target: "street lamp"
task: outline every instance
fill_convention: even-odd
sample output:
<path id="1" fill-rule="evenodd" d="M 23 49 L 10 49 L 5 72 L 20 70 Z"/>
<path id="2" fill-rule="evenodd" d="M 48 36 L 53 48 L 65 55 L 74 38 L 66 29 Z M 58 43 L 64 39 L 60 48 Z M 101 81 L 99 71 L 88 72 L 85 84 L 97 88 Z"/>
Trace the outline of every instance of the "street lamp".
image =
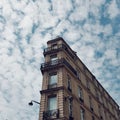
<path id="1" fill-rule="evenodd" d="M 33 102 L 40 105 L 40 103 L 36 101 L 32 100 L 30 100 L 32 101 L 27 104 L 31 106 L 33 105 Z"/>

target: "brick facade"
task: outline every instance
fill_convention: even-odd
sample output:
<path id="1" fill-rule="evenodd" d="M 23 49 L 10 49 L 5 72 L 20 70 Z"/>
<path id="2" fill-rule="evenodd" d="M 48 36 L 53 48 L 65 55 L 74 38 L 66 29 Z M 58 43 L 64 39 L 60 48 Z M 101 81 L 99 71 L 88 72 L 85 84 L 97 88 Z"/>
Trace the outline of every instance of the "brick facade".
<path id="1" fill-rule="evenodd" d="M 43 76 L 42 88 L 41 93 L 41 99 L 40 103 L 41 103 L 40 109 L 39 120 L 120 120 L 120 112 L 119 107 L 117 104 L 106 91 L 101 85 L 95 77 L 82 62 L 75 53 L 63 39 L 63 38 L 60 37 L 53 40 L 48 41 L 47 43 L 48 49 L 47 47 L 44 51 L 45 63 L 41 64 L 41 69 Z M 57 100 L 57 110 L 52 112 L 48 110 L 48 100 L 49 96 L 56 96 Z M 56 73 L 57 75 L 57 81 L 56 85 L 55 85 L 50 88 L 48 87 L 49 83 L 50 75 L 52 73 Z M 79 87 L 81 91 L 83 96 L 82 98 L 79 97 L 78 93 L 78 89 Z M 58 58 L 52 61 L 51 61 L 51 56 L 55 56 Z"/>

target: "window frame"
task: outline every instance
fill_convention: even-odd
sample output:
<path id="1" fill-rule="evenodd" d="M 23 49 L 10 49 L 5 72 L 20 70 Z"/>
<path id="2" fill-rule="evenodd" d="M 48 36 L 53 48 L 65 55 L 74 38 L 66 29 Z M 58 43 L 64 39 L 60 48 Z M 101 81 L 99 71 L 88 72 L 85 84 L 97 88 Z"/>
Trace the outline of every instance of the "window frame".
<path id="1" fill-rule="evenodd" d="M 77 71 L 77 77 L 79 81 L 81 78 L 81 74 L 79 70 L 75 70 Z"/>
<path id="2" fill-rule="evenodd" d="M 71 101 L 69 98 L 69 109 L 68 107 L 69 113 L 69 117 L 72 117 L 73 105 L 72 99 Z"/>
<path id="3" fill-rule="evenodd" d="M 57 72 L 51 72 L 53 73 L 49 73 L 48 86 L 48 88 L 52 88 L 57 87 L 58 80 L 58 76 Z M 52 82 L 52 80 L 52 76 L 55 76 L 56 78 L 56 80 L 53 80 L 53 81 L 57 81 L 52 83 L 51 80 Z"/>
<path id="4" fill-rule="evenodd" d="M 51 45 L 51 48 L 54 49 L 58 49 L 58 47 L 57 43 L 55 43 Z"/>
<path id="5" fill-rule="evenodd" d="M 80 120 L 85 120 L 85 111 L 81 106 L 80 111 Z"/>
<path id="6" fill-rule="evenodd" d="M 89 106 L 91 110 L 92 112 L 93 110 L 93 103 L 92 98 L 93 97 L 89 96 Z"/>
<path id="7" fill-rule="evenodd" d="M 52 66 L 53 65 L 57 64 L 57 60 L 58 60 L 57 54 L 54 54 L 50 56 L 50 61 Z"/>
<path id="8" fill-rule="evenodd" d="M 50 95 L 52 96 L 48 96 L 47 105 L 47 110 L 50 111 L 58 109 L 57 108 L 57 99 L 57 95 Z M 56 101 L 55 101 L 54 100 L 55 109 L 51 109 L 51 105 L 50 100 L 51 99 L 54 98 L 56 99 Z M 55 102 L 56 102 L 56 106 L 55 103 Z M 52 106 L 53 108 L 53 105 Z"/>
<path id="9" fill-rule="evenodd" d="M 95 118 L 96 117 L 92 116 L 92 120 L 95 120 Z"/>
<path id="10" fill-rule="evenodd" d="M 80 101 L 83 102 L 84 100 L 83 94 L 83 90 L 79 85 L 78 87 L 78 96 Z"/>
<path id="11" fill-rule="evenodd" d="M 71 92 L 72 92 L 71 79 L 69 75 L 67 75 L 67 89 Z"/>
<path id="12" fill-rule="evenodd" d="M 90 83 L 88 79 L 86 79 L 86 86 L 89 91 L 90 89 Z"/>

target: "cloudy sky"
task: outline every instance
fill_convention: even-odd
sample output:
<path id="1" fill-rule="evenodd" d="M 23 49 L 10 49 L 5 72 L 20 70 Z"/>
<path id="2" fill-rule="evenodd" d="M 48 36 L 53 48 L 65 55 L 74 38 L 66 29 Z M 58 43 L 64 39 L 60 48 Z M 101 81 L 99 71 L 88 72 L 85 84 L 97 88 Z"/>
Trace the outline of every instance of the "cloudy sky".
<path id="1" fill-rule="evenodd" d="M 38 120 L 39 105 L 36 104 L 32 107 L 28 106 L 28 102 L 32 99 L 38 101 L 40 97 L 39 91 L 41 90 L 42 79 L 42 75 L 39 69 L 40 68 L 40 64 L 44 62 L 43 54 L 43 50 L 46 46 L 46 42 L 51 39 L 55 38 L 57 36 L 63 37 L 66 41 L 77 54 L 84 63 L 114 99 L 120 106 L 120 0 L 0 0 L 0 120 Z"/>

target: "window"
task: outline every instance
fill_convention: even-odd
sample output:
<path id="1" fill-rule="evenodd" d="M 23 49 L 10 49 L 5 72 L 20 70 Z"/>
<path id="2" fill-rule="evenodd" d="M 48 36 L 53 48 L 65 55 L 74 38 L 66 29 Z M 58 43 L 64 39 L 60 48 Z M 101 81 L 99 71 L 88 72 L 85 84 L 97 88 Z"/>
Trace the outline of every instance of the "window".
<path id="1" fill-rule="evenodd" d="M 57 55 L 51 55 L 50 57 L 51 61 L 56 60 L 57 59 Z"/>
<path id="2" fill-rule="evenodd" d="M 57 47 L 58 49 L 57 44 L 54 44 L 50 47 L 53 49 L 57 49 Z"/>
<path id="3" fill-rule="evenodd" d="M 96 97 L 99 101 L 99 94 L 97 89 L 95 89 L 96 93 Z"/>
<path id="4" fill-rule="evenodd" d="M 93 111 L 93 108 L 92 99 L 89 95 L 89 103 L 91 111 Z"/>
<path id="5" fill-rule="evenodd" d="M 106 98 L 106 105 L 109 110 L 108 100 Z"/>
<path id="6" fill-rule="evenodd" d="M 101 108 L 99 104 L 98 106 L 98 111 L 100 118 L 101 116 Z"/>
<path id="7" fill-rule="evenodd" d="M 100 119 L 103 119 L 103 110 L 101 106 L 99 106 L 99 111 Z"/>
<path id="8" fill-rule="evenodd" d="M 81 119 L 79 120 L 85 120 L 85 110 L 82 108 L 81 107 L 80 113 L 80 117 Z"/>
<path id="9" fill-rule="evenodd" d="M 105 120 L 107 120 L 107 118 L 106 111 L 104 109 Z"/>
<path id="10" fill-rule="evenodd" d="M 48 87 L 51 88 L 53 88 L 57 86 L 57 73 L 52 73 L 54 74 L 51 74 L 49 79 L 49 83 Z"/>
<path id="11" fill-rule="evenodd" d="M 51 64 L 52 65 L 53 65 L 57 64 L 57 58 L 58 60 L 57 55 L 52 55 L 50 56 Z"/>
<path id="12" fill-rule="evenodd" d="M 50 110 L 56 110 L 57 108 L 57 101 L 56 96 L 50 96 L 52 97 L 48 97 L 48 110 L 52 111 Z"/>
<path id="13" fill-rule="evenodd" d="M 92 116 L 92 120 L 95 120 L 94 116 Z"/>
<path id="14" fill-rule="evenodd" d="M 72 100 L 69 99 L 69 116 L 72 117 Z"/>
<path id="15" fill-rule="evenodd" d="M 112 120 L 111 114 L 109 117 L 110 120 Z"/>
<path id="16" fill-rule="evenodd" d="M 101 103 L 103 103 L 103 97 L 102 93 L 99 93 L 100 97 L 101 98 L 99 98 Z"/>
<path id="17" fill-rule="evenodd" d="M 43 120 L 55 119 L 59 117 L 59 113 L 57 107 L 57 99 L 56 95 L 51 95 L 53 96 L 48 96 L 47 106 L 47 110 L 43 112 Z"/>
<path id="18" fill-rule="evenodd" d="M 70 92 L 72 92 L 71 85 L 71 81 L 69 76 L 66 77 L 68 77 L 67 80 L 68 78 L 67 83 L 68 81 L 67 86 L 67 87 Z"/>
<path id="19" fill-rule="evenodd" d="M 77 77 L 80 81 L 80 73 L 77 69 Z"/>
<path id="20" fill-rule="evenodd" d="M 90 90 L 90 84 L 88 80 L 86 80 L 86 85 L 88 90 Z"/>
<path id="21" fill-rule="evenodd" d="M 83 92 L 81 87 L 78 87 L 78 96 L 81 102 L 83 102 Z"/>

